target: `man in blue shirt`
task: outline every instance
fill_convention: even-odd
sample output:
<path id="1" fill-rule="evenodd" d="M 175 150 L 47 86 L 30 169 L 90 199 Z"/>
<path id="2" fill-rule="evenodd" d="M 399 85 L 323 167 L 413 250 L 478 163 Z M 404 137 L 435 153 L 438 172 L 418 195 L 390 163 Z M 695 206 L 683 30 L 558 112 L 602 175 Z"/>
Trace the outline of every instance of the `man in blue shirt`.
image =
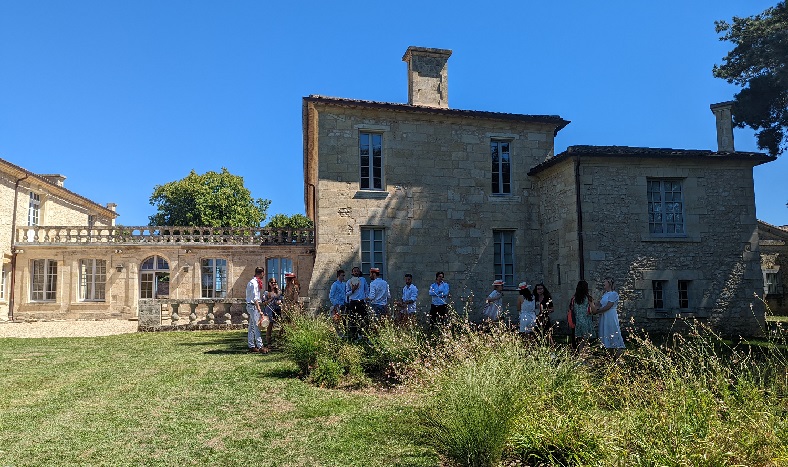
<path id="1" fill-rule="evenodd" d="M 405 274 L 405 285 L 402 290 L 402 299 L 398 303 L 400 310 L 397 317 L 400 324 L 404 326 L 408 326 L 410 318 L 414 316 L 416 312 L 416 301 L 418 297 L 418 289 L 412 282 L 412 274 Z"/>
<path id="2" fill-rule="evenodd" d="M 388 313 L 387 307 L 390 296 L 390 291 L 388 283 L 380 277 L 380 270 L 377 268 L 370 268 L 370 274 L 371 282 L 369 288 L 367 299 L 371 306 L 376 318 L 381 319 L 385 318 Z"/>
<path id="3" fill-rule="evenodd" d="M 439 323 L 446 323 L 448 316 L 448 312 L 449 284 L 443 281 L 444 277 L 444 273 L 440 271 L 436 273 L 436 279 L 429 289 L 429 294 L 431 298 L 430 321 L 430 327 L 433 328 Z"/>
<path id="4" fill-rule="evenodd" d="M 345 275 L 345 271 L 340 269 L 336 274 L 337 280 L 332 284 L 329 295 L 329 300 L 332 306 L 331 317 L 337 327 L 339 333 L 339 323 L 343 320 L 343 316 L 345 312 L 345 306 L 347 297 L 346 292 Z"/>

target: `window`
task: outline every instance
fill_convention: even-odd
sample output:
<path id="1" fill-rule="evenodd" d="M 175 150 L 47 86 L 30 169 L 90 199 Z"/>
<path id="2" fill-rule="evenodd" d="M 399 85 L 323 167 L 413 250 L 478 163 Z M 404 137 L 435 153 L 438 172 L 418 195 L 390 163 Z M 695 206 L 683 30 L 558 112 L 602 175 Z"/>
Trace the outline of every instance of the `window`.
<path id="1" fill-rule="evenodd" d="M 269 280 L 272 278 L 276 280 L 281 291 L 284 288 L 285 282 L 285 273 L 293 273 L 293 264 L 292 259 L 286 258 L 268 258 L 266 268 L 267 279 Z"/>
<path id="2" fill-rule="evenodd" d="M 511 194 L 510 156 L 510 141 L 491 141 L 492 180 L 492 194 Z"/>
<path id="3" fill-rule="evenodd" d="M 360 132 L 359 137 L 360 173 L 360 188 L 370 190 L 383 190 L 382 177 L 382 134 L 376 133 Z"/>
<path id="4" fill-rule="evenodd" d="M 496 280 L 502 280 L 507 284 L 514 284 L 514 231 L 497 230 L 493 231 L 494 249 L 494 267 Z"/>
<path id="5" fill-rule="evenodd" d="M 6 291 L 5 293 L 6 287 L 7 271 L 5 267 L 3 267 L 2 270 L 2 274 L 0 277 L 0 300 L 5 300 L 6 298 Z"/>
<path id="6" fill-rule="evenodd" d="M 649 234 L 678 235 L 683 235 L 685 231 L 684 227 L 683 208 L 682 185 L 680 180 L 649 180 L 647 184 L 649 227 Z"/>
<path id="7" fill-rule="evenodd" d="M 28 219 L 28 226 L 35 226 L 39 225 L 40 221 L 40 207 L 41 203 L 39 194 L 32 192 L 29 193 L 30 198 L 29 202 Z"/>
<path id="8" fill-rule="evenodd" d="M 56 301 L 57 272 L 57 260 L 47 259 L 32 260 L 31 301 Z"/>
<path id="9" fill-rule="evenodd" d="M 665 295 L 664 295 L 666 283 L 668 281 L 662 281 L 656 280 L 652 281 L 653 295 L 653 305 L 655 309 L 665 309 Z"/>
<path id="10" fill-rule="evenodd" d="M 689 295 L 690 281 L 682 280 L 678 280 L 678 291 L 679 309 L 689 309 Z"/>
<path id="11" fill-rule="evenodd" d="M 106 261 L 95 259 L 82 259 L 80 262 L 80 299 L 84 301 L 105 301 L 106 270 Z"/>
<path id="12" fill-rule="evenodd" d="M 169 295 L 169 281 L 170 277 L 169 270 L 169 266 L 167 260 L 159 256 L 151 256 L 142 262 L 140 268 L 140 298 L 145 299 L 153 299 Z"/>
<path id="13" fill-rule="evenodd" d="M 201 259 L 201 284 L 202 298 L 222 298 L 226 297 L 227 291 L 227 260 L 223 259 Z"/>
<path id="14" fill-rule="evenodd" d="M 384 253 L 384 229 L 374 228 L 367 228 L 361 227 L 361 269 L 363 274 L 368 275 L 370 268 L 377 268 L 381 269 L 381 274 L 385 270 L 384 265 L 385 260 Z"/>
<path id="15" fill-rule="evenodd" d="M 766 294 L 779 294 L 779 276 L 778 272 L 764 272 L 764 286 Z"/>

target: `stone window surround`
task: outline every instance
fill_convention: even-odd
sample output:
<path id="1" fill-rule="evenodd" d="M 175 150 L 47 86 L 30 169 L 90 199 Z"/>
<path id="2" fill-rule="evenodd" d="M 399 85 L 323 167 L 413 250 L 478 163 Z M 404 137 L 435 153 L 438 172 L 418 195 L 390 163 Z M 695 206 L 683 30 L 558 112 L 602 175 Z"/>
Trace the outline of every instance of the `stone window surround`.
<path id="1" fill-rule="evenodd" d="M 390 132 L 390 125 L 358 124 L 353 127 L 356 134 L 356 141 L 360 143 L 360 138 L 362 133 L 377 134 L 381 136 L 381 188 L 360 188 L 360 182 L 361 178 L 360 169 L 360 153 L 356 159 L 359 163 L 359 189 L 355 197 L 363 199 L 370 199 L 365 194 L 374 193 L 386 193 L 386 195 L 379 198 L 373 195 L 371 199 L 384 199 L 387 195 L 386 186 L 386 176 L 385 169 L 386 161 L 388 157 L 386 145 L 384 141 L 384 134 Z M 372 163 L 370 160 L 370 168 Z M 370 153 L 370 158 L 373 156 Z"/>
<path id="2" fill-rule="evenodd" d="M 32 259 L 30 265 L 30 302 L 55 302 L 57 299 L 57 283 L 58 277 L 57 264 L 57 260 L 53 259 Z M 36 294 L 35 288 L 37 283 L 35 270 L 36 268 L 36 262 L 43 261 L 42 289 L 40 293 L 41 298 L 36 298 L 34 294 Z M 49 271 L 54 263 L 54 275 Z M 53 298 L 46 298 L 51 294 Z"/>
<path id="3" fill-rule="evenodd" d="M 378 225 L 369 225 L 367 226 L 360 226 L 359 238 L 360 242 L 359 254 L 360 254 L 359 262 L 361 269 L 363 275 L 368 275 L 369 269 L 375 265 L 380 268 L 381 277 L 387 277 L 386 258 L 386 228 Z M 377 232 L 381 232 L 381 248 L 379 251 L 374 249 L 374 244 L 371 248 L 370 254 L 373 256 L 369 262 L 364 262 L 364 232 L 368 232 L 372 233 Z M 379 259 L 373 255 L 379 253 Z M 372 242 L 376 241 L 373 237 Z M 365 269 L 365 264 L 367 265 L 366 270 Z"/>
<path id="4" fill-rule="evenodd" d="M 209 258 L 200 258 L 200 298 L 225 298 L 228 292 L 229 270 L 229 261 L 224 258 L 219 258 L 209 257 Z M 203 278 L 206 268 L 210 268 L 211 270 L 210 274 L 212 295 L 206 295 L 207 290 Z M 223 290 L 217 290 L 216 283 L 216 271 L 221 268 L 223 270 L 223 274 L 221 275 L 223 283 Z M 223 267 L 218 264 L 219 261 L 223 262 Z M 205 264 L 206 261 L 211 261 L 210 265 Z"/>
<path id="5" fill-rule="evenodd" d="M 492 145 L 496 143 L 508 143 L 508 166 L 509 179 L 504 181 L 503 174 L 503 164 L 500 158 L 500 149 L 499 152 L 499 170 L 498 172 L 499 192 L 493 192 L 492 185 L 490 185 L 491 192 L 491 197 L 510 197 L 515 191 L 513 184 L 513 180 L 512 174 L 514 170 L 512 145 L 513 139 L 505 137 L 490 137 L 489 142 L 490 140 L 491 152 L 492 150 Z M 504 186 L 507 181 L 509 187 L 508 191 L 504 191 Z M 491 176 L 494 176 L 495 172 L 491 172 Z"/>
<path id="6" fill-rule="evenodd" d="M 78 266 L 79 275 L 77 291 L 80 302 L 106 302 L 106 290 L 107 264 L 106 260 L 89 258 L 79 259 Z M 85 297 L 85 291 L 82 284 L 89 280 L 90 286 L 88 289 L 93 292 L 92 297 Z M 102 262 L 104 269 L 104 277 L 103 281 L 98 281 L 96 276 L 99 276 L 97 269 Z M 96 292 L 100 287 L 102 290 L 102 298 L 96 298 Z M 86 265 L 90 270 L 87 275 L 82 265 Z"/>
<path id="7" fill-rule="evenodd" d="M 4 264 L 0 276 L 0 302 L 6 303 L 6 283 L 8 272 Z"/>
<path id="8" fill-rule="evenodd" d="M 42 194 L 38 192 L 30 190 L 29 193 L 28 216 L 27 223 L 28 226 L 32 226 L 41 225 L 42 221 Z"/>
<path id="9" fill-rule="evenodd" d="M 649 237 L 668 238 L 683 238 L 687 237 L 686 206 L 686 201 L 687 199 L 685 187 L 685 180 L 681 177 L 646 177 L 647 193 L 647 203 L 652 202 L 648 197 L 649 192 L 648 189 L 649 184 L 653 182 L 660 182 L 660 193 L 664 196 L 665 191 L 663 187 L 664 182 L 679 182 L 681 190 L 681 214 L 682 218 L 681 225 L 683 232 L 679 233 L 669 233 L 665 232 L 659 233 L 653 233 L 648 231 Z M 660 202 L 662 208 L 661 213 L 664 217 L 667 213 L 664 207 L 667 201 L 663 198 Z M 662 224 L 663 226 L 667 225 L 667 221 L 663 217 Z"/>
<path id="10" fill-rule="evenodd" d="M 664 318 L 671 319 L 682 317 L 709 318 L 709 313 L 703 305 L 703 291 L 711 287 L 711 281 L 705 279 L 701 271 L 691 270 L 642 270 L 642 277 L 634 281 L 634 290 L 636 298 L 632 300 L 632 307 L 646 310 L 647 318 L 654 319 Z M 664 293 L 665 307 L 660 310 L 654 308 L 653 281 L 664 281 Z M 678 281 L 688 281 L 688 294 L 689 308 L 679 308 Z"/>
<path id="11" fill-rule="evenodd" d="M 695 179 L 690 177 L 687 169 L 679 167 L 664 167 L 647 176 L 638 176 L 635 185 L 639 189 L 631 191 L 632 195 L 636 196 L 642 201 L 632 200 L 635 204 L 643 207 L 640 213 L 642 225 L 640 240 L 644 242 L 700 243 L 702 227 L 699 218 L 706 213 L 698 209 L 704 205 L 692 202 L 704 196 L 702 189 L 698 187 Z M 684 233 L 680 235 L 653 234 L 649 232 L 648 208 L 647 210 L 648 200 L 647 188 L 649 180 L 680 180 L 682 185 Z"/>
<path id="12" fill-rule="evenodd" d="M 774 266 L 776 267 L 767 269 L 765 268 L 762 269 L 764 286 L 764 296 L 776 293 L 779 294 L 780 292 L 780 274 L 779 276 L 780 267 L 777 265 Z M 768 293 L 768 284 L 767 277 L 771 275 L 774 279 L 774 285 L 776 292 Z"/>
<path id="13" fill-rule="evenodd" d="M 516 248 L 515 229 L 495 229 L 492 231 L 493 241 L 493 249 L 495 254 L 496 243 L 499 243 L 497 238 L 500 234 L 501 240 L 500 244 L 503 245 L 508 242 L 512 250 L 511 257 L 511 267 L 512 271 L 511 276 L 512 281 L 507 281 L 505 267 L 507 264 L 502 251 L 501 258 L 500 270 L 498 270 L 499 265 L 495 264 L 495 258 L 493 258 L 493 265 L 495 280 L 499 279 L 504 280 L 506 286 L 511 286 L 515 284 L 516 270 L 516 260 L 515 256 Z M 510 238 L 506 238 L 505 234 L 510 234 Z"/>

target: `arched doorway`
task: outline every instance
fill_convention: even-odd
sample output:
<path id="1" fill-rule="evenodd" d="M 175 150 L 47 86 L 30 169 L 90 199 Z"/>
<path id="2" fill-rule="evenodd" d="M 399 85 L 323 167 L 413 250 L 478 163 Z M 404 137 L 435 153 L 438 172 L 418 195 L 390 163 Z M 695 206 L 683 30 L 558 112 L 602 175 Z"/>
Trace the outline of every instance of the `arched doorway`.
<path id="1" fill-rule="evenodd" d="M 154 255 L 144 260 L 140 266 L 140 298 L 145 299 L 166 298 L 169 294 L 169 290 L 170 272 L 169 265 L 166 259 L 158 255 Z"/>

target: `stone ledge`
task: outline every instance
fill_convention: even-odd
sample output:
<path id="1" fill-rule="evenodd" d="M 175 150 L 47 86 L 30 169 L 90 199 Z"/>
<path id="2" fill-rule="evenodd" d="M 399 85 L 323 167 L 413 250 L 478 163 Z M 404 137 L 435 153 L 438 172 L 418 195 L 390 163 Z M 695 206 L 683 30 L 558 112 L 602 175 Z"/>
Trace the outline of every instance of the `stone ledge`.
<path id="1" fill-rule="evenodd" d="M 388 198 L 389 192 L 387 191 L 358 190 L 354 195 L 352 199 L 376 199 L 380 200 Z"/>
<path id="2" fill-rule="evenodd" d="M 242 330 L 247 329 L 247 324 L 231 324 L 223 323 L 221 324 L 194 324 L 172 325 L 148 326 L 138 326 L 138 332 L 155 332 L 178 331 L 201 331 L 224 330 Z"/>

